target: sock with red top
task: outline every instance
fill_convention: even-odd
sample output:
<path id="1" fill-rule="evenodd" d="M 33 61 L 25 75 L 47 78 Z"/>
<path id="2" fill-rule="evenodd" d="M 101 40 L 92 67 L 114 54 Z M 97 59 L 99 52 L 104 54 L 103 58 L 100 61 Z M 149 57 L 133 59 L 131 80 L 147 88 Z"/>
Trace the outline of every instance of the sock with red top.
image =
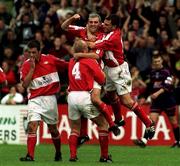
<path id="1" fill-rule="evenodd" d="M 37 139 L 37 135 L 35 134 L 28 134 L 27 141 L 27 145 L 28 155 L 32 157 L 34 159 L 35 146 L 36 146 Z"/>
<path id="2" fill-rule="evenodd" d="M 98 131 L 99 135 L 99 140 L 101 152 L 101 157 L 106 158 L 108 158 L 108 146 L 109 142 L 108 137 L 109 133 L 108 135 L 108 131 L 104 130 L 100 130 Z"/>
<path id="3" fill-rule="evenodd" d="M 78 131 L 73 130 L 70 135 L 69 138 L 69 142 L 70 154 L 70 158 L 76 158 L 77 156 L 77 145 L 78 141 L 79 133 Z"/>

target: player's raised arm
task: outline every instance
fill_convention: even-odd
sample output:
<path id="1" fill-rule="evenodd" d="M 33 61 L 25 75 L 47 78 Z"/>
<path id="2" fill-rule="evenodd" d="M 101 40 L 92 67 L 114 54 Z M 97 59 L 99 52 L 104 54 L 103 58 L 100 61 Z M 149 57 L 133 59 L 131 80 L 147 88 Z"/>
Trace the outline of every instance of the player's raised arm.
<path id="1" fill-rule="evenodd" d="M 68 29 L 69 25 L 70 25 L 75 21 L 80 19 L 80 15 L 78 14 L 74 14 L 74 15 L 62 23 L 61 28 L 66 31 L 68 31 Z"/>

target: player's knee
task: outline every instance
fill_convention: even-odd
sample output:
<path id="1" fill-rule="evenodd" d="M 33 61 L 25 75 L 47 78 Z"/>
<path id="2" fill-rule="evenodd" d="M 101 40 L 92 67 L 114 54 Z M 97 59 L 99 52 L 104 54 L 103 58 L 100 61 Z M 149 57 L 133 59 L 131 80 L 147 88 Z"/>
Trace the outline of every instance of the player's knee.
<path id="1" fill-rule="evenodd" d="M 29 122 L 28 125 L 28 133 L 36 133 L 38 125 L 38 122 Z"/>
<path id="2" fill-rule="evenodd" d="M 129 94 L 127 95 L 123 95 L 121 98 L 122 103 L 128 108 L 131 109 L 133 106 L 135 102 L 131 97 Z"/>
<path id="3" fill-rule="evenodd" d="M 102 116 L 99 118 L 99 122 L 98 127 L 100 130 L 108 130 L 108 123 L 105 118 L 106 117 Z"/>
<path id="4" fill-rule="evenodd" d="M 101 103 L 101 100 L 99 96 L 93 93 L 91 95 L 91 100 L 94 105 L 97 106 Z"/>

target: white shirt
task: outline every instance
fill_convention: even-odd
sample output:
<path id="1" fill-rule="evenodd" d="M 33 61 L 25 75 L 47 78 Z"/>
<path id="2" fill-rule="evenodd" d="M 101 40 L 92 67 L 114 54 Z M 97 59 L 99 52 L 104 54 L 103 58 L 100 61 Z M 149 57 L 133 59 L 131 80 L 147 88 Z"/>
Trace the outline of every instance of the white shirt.
<path id="1" fill-rule="evenodd" d="M 1 104 L 7 104 L 7 101 L 11 98 L 18 104 L 22 103 L 23 101 L 23 95 L 19 93 L 15 92 L 17 93 L 12 97 L 12 93 L 11 95 L 10 93 L 4 96 L 1 101 Z"/>

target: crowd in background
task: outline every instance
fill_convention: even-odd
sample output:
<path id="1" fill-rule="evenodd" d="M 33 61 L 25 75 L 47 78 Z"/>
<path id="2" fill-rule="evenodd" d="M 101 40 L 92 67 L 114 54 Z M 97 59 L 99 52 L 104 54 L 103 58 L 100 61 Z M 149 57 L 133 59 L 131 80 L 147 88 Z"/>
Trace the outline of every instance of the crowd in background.
<path id="1" fill-rule="evenodd" d="M 1 89 L 1 98 L 11 92 L 11 87 L 16 87 L 12 90 L 24 95 L 22 103 L 27 103 L 27 93 L 20 83 L 19 72 L 22 62 L 28 58 L 28 54 L 27 43 L 32 39 L 38 40 L 41 44 L 42 53 L 47 54 L 52 54 L 68 62 L 73 53 L 72 49 L 73 37 L 61 29 L 62 22 L 76 13 L 81 14 L 81 19 L 74 23 L 79 26 L 86 26 L 88 15 L 93 12 L 98 13 L 101 17 L 103 21 L 106 16 L 111 13 L 117 14 L 121 19 L 121 28 L 124 47 L 124 54 L 129 64 L 133 82 L 133 90 L 132 94 L 136 99 L 145 90 L 148 80 L 148 72 L 151 66 L 151 58 L 153 54 L 161 54 L 163 58 L 165 65 L 170 68 L 174 77 L 174 82 L 175 86 L 179 86 L 180 82 L 180 0 L 40 0 L 14 0 L 12 11 L 8 11 L 5 3 L 0 2 L 0 58 L 1 66 L 7 76 L 8 85 Z M 61 82 L 62 86 L 60 94 L 59 102 L 66 102 L 67 75 L 60 75 Z"/>

